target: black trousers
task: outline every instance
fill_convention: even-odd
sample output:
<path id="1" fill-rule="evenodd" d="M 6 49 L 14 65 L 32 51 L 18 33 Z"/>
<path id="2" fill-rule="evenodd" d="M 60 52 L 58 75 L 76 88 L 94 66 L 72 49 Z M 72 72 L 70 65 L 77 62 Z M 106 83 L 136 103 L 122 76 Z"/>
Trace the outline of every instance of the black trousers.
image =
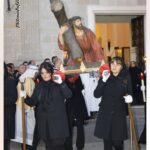
<path id="1" fill-rule="evenodd" d="M 77 129 L 77 133 L 76 146 L 78 150 L 82 150 L 84 147 L 85 139 L 84 128 L 84 124 L 83 126 L 84 121 L 81 119 L 76 119 L 76 122 L 75 122 Z M 66 138 L 65 145 L 65 149 L 68 150 L 73 150 L 72 143 L 73 133 L 74 121 L 71 117 L 69 120 L 70 137 Z"/>
<path id="2" fill-rule="evenodd" d="M 139 143 L 144 144 L 146 144 L 146 102 L 144 105 L 144 110 L 145 118 L 144 116 L 145 120 L 144 128 L 141 134 L 139 139 Z"/>
<path id="3" fill-rule="evenodd" d="M 115 149 L 116 150 L 123 150 L 123 141 L 117 140 L 118 141 L 113 140 L 115 141 L 108 140 L 104 140 L 104 150 L 113 150 L 113 146 Z"/>
<path id="4" fill-rule="evenodd" d="M 4 139 L 4 150 L 10 150 L 10 139 Z"/>
<path id="5" fill-rule="evenodd" d="M 66 139 L 61 138 L 63 139 L 55 139 L 47 141 L 44 141 L 46 145 L 46 150 L 65 150 L 64 144 L 65 140 Z"/>
<path id="6" fill-rule="evenodd" d="M 33 137 L 32 146 L 32 150 L 36 150 L 40 140 L 38 137 L 38 132 L 37 128 L 38 130 L 37 125 L 36 123 L 35 125 Z"/>
<path id="7" fill-rule="evenodd" d="M 32 148 L 31 150 L 36 150 L 40 140 L 38 136 L 38 128 L 37 123 L 35 123 L 34 134 L 33 135 Z M 35 109 L 34 116 L 35 114 L 35 121 L 37 118 L 37 114 Z"/>
<path id="8" fill-rule="evenodd" d="M 143 105 L 144 104 L 143 99 L 142 93 L 140 87 L 133 89 L 133 104 L 136 105 Z"/>

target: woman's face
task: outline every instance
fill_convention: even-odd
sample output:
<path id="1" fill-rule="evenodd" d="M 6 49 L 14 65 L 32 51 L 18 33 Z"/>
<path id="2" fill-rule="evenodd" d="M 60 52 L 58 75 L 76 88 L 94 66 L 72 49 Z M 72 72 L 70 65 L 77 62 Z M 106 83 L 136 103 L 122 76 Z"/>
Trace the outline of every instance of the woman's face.
<path id="1" fill-rule="evenodd" d="M 47 72 L 47 70 L 43 68 L 41 70 L 41 76 L 44 81 L 48 81 L 51 80 L 51 73 Z"/>
<path id="2" fill-rule="evenodd" d="M 115 61 L 113 61 L 110 66 L 111 66 L 111 71 L 114 76 L 117 76 L 120 72 L 122 69 L 122 65 L 118 63 Z"/>
<path id="3" fill-rule="evenodd" d="M 21 67 L 20 65 L 18 70 L 20 74 L 23 74 L 26 70 L 26 66 L 25 65 L 21 65 Z"/>

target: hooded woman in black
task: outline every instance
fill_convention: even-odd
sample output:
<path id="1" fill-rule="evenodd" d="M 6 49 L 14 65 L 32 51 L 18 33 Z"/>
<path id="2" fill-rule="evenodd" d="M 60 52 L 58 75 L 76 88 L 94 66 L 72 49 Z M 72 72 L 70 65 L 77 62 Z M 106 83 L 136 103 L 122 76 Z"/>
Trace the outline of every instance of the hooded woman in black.
<path id="1" fill-rule="evenodd" d="M 53 66 L 49 63 L 46 62 L 42 63 L 39 70 L 43 81 L 40 82 L 35 89 L 31 98 L 29 101 L 27 97 L 25 101 L 28 105 L 32 106 L 36 106 L 35 107 L 37 134 L 38 138 L 43 140 L 46 144 L 47 148 L 47 150 L 57 150 L 55 149 L 63 150 L 64 148 L 64 139 L 68 136 L 69 136 L 68 124 L 67 119 L 65 107 L 64 100 L 71 97 L 71 92 L 64 82 L 62 80 L 60 75 L 57 75 L 57 77 L 54 81 L 52 78 L 53 70 Z"/>
<path id="2" fill-rule="evenodd" d="M 113 57 L 110 63 L 110 74 L 108 70 L 104 70 L 102 75 L 94 92 L 94 96 L 97 98 L 102 97 L 102 100 L 101 100 L 99 112 L 96 124 L 94 135 L 104 140 L 104 150 L 112 150 L 114 146 L 116 150 L 123 150 L 123 140 L 127 139 L 127 134 L 126 113 L 126 103 L 130 103 L 132 102 L 132 98 L 131 93 L 132 95 L 132 90 L 130 78 L 128 71 L 125 66 L 123 61 L 122 58 L 118 57 Z"/>

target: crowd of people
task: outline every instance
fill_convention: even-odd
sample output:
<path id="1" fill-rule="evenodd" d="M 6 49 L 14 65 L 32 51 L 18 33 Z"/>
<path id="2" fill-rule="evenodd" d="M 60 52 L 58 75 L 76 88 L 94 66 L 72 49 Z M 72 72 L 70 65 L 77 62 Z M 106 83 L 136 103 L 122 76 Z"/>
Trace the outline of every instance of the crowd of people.
<path id="1" fill-rule="evenodd" d="M 52 59 L 47 58 L 38 66 L 34 60 L 28 62 L 26 61 L 21 64 L 16 70 L 13 63 L 4 64 L 4 138 L 4 150 L 10 150 L 10 140 L 17 141 L 15 142 L 23 143 L 22 130 L 22 97 L 25 101 L 25 111 L 26 145 L 27 150 L 36 150 L 40 140 L 44 141 L 47 150 L 73 150 L 73 144 L 72 140 L 73 136 L 73 128 L 76 124 L 77 130 L 76 146 L 78 150 L 83 150 L 85 144 L 84 121 L 90 118 L 87 107 L 87 103 L 83 94 L 84 86 L 82 78 L 79 74 L 65 75 L 60 71 L 60 67 L 62 60 L 56 56 L 53 56 Z M 100 66 L 99 79 L 93 91 L 92 95 L 99 103 L 98 113 L 95 130 L 93 134 L 97 137 L 103 139 L 104 143 L 104 150 L 112 150 L 112 146 L 117 150 L 123 150 L 123 141 L 127 138 L 126 109 L 126 103 L 143 104 L 142 98 L 139 102 L 139 96 L 135 95 L 134 91 L 141 87 L 141 84 L 138 78 L 141 71 L 131 63 L 129 70 L 124 63 L 122 58 L 118 57 L 111 58 L 111 60 L 109 65 L 105 69 L 105 64 Z M 20 146 L 23 150 L 23 145 Z"/>

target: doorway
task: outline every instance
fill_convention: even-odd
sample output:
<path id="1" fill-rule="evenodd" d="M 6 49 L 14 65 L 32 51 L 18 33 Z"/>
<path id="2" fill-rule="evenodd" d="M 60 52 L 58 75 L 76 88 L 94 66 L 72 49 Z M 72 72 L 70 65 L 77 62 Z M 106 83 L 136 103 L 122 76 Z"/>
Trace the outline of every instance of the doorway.
<path id="1" fill-rule="evenodd" d="M 111 23 L 115 22 L 111 19 L 116 19 L 118 22 L 117 18 L 121 18 L 122 22 L 127 23 L 130 28 L 135 28 L 135 25 L 139 24 L 137 23 L 133 23 L 136 19 L 137 21 L 137 17 L 142 17 L 143 19 L 143 31 L 142 31 L 144 34 L 145 29 L 144 28 L 145 21 L 146 9 L 144 6 L 130 7 L 108 7 L 92 6 L 88 6 L 87 10 L 88 14 L 88 26 L 95 32 L 96 32 L 97 16 L 99 16 L 100 20 L 103 20 L 103 22 L 102 22 L 103 24 L 105 19 L 105 23 L 111 22 Z M 116 45 L 116 46 L 114 45 L 115 50 L 116 50 L 115 52 L 123 56 L 126 62 L 130 60 L 135 60 L 139 63 L 137 64 L 144 69 L 144 62 L 143 58 L 145 54 L 145 52 L 144 45 L 145 45 L 144 41 L 144 37 L 145 35 L 143 34 L 143 38 L 142 40 L 143 44 L 143 48 L 139 47 L 137 43 L 141 43 L 138 40 L 135 42 L 137 35 L 137 30 L 132 30 L 132 35 L 130 31 L 130 35 L 131 34 L 129 38 L 130 38 L 129 46 L 126 45 L 121 47 Z M 111 46 L 111 40 L 110 42 L 108 38 L 108 45 L 110 44 Z M 114 36 L 117 36 L 115 32 L 114 31 Z M 106 22 L 106 18 L 107 18 L 108 21 Z M 99 40 L 101 41 L 102 39 L 100 38 Z M 116 27 L 117 29 L 117 24 Z M 128 23 L 127 21 L 128 19 Z M 124 33 L 126 33 L 125 31 Z M 131 24 L 132 23 L 132 26 Z M 140 34 L 141 36 L 141 33 Z M 135 36 L 132 36 L 133 35 Z M 140 48 L 137 48 L 138 47 Z"/>
<path id="2" fill-rule="evenodd" d="M 123 58 L 126 64 L 129 64 L 130 61 L 136 61 L 139 67 L 144 67 L 144 59 L 143 61 L 144 53 L 144 29 L 143 16 L 127 15 L 96 15 L 95 19 L 96 23 L 96 30 L 95 32 L 100 44 L 104 51 L 105 58 L 107 61 L 109 57 L 110 58 L 115 56 L 119 56 Z"/>

